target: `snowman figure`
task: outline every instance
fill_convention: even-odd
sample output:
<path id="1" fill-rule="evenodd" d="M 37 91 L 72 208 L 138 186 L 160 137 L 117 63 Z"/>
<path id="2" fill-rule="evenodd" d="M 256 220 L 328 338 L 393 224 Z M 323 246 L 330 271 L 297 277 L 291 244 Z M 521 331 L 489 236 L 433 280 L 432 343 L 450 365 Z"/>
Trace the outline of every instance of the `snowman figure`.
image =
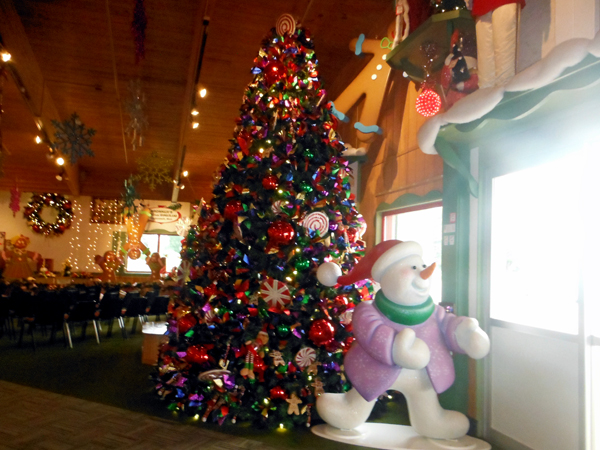
<path id="1" fill-rule="evenodd" d="M 374 300 L 360 303 L 353 312 L 353 327 L 356 340 L 344 359 L 345 372 L 354 387 L 344 394 L 327 393 L 320 396 L 316 404 L 320 417 L 331 426 L 341 429 L 352 430 L 367 420 L 378 397 L 387 390 L 400 391 L 406 398 L 412 427 L 420 435 L 435 439 L 457 439 L 465 436 L 469 428 L 468 418 L 460 412 L 445 410 L 440 406 L 437 394 L 445 391 L 454 383 L 455 374 L 451 352 L 465 353 L 476 360 L 487 355 L 490 345 L 488 335 L 479 327 L 476 319 L 455 316 L 434 303 L 429 295 L 431 275 L 435 269 L 435 263 L 429 266 L 423 263 L 421 246 L 417 242 L 392 240 L 377 244 L 346 276 L 341 276 L 341 269 L 335 263 L 325 263 L 319 267 L 317 278 L 323 285 L 350 284 L 369 277 L 382 285 Z"/>

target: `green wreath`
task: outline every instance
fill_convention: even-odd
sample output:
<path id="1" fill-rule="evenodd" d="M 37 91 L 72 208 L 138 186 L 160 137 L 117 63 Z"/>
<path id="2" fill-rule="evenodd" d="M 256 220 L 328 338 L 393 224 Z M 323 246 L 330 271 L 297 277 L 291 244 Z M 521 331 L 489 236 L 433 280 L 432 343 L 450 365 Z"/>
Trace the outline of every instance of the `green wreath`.
<path id="1" fill-rule="evenodd" d="M 33 194 L 29 202 L 24 209 L 24 216 L 27 221 L 28 225 L 34 232 L 48 236 L 60 235 L 71 226 L 73 217 L 72 202 L 61 195 L 52 193 L 46 193 L 44 194 Z M 43 208 L 48 206 L 56 209 L 58 213 L 57 219 L 54 223 L 50 223 L 43 220 L 40 215 Z"/>

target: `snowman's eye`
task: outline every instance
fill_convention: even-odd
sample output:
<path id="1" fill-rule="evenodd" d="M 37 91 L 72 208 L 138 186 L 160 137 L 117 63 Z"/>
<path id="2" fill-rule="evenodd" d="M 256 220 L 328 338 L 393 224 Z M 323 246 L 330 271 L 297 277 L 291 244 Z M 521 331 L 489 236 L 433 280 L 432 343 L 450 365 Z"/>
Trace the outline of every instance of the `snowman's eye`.
<path id="1" fill-rule="evenodd" d="M 424 268 L 428 267 L 424 264 L 421 266 Z"/>
<path id="2" fill-rule="evenodd" d="M 418 268 L 416 266 L 412 266 L 412 269 L 415 270 Z"/>

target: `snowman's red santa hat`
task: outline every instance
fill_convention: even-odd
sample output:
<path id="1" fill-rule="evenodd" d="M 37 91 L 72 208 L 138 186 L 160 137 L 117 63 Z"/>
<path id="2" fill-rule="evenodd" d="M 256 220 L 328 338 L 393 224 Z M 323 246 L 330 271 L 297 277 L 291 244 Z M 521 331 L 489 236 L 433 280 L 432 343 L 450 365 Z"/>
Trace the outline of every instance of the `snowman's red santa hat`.
<path id="1" fill-rule="evenodd" d="M 342 275 L 341 268 L 336 264 L 331 262 L 322 264 L 317 271 L 317 278 L 324 286 L 333 286 L 338 283 L 342 285 L 349 285 L 365 279 L 370 278 L 379 283 L 383 276 L 390 266 L 408 256 L 415 255 L 422 256 L 422 248 L 417 242 L 411 241 L 388 240 L 380 243 L 371 249 L 347 275 Z"/>

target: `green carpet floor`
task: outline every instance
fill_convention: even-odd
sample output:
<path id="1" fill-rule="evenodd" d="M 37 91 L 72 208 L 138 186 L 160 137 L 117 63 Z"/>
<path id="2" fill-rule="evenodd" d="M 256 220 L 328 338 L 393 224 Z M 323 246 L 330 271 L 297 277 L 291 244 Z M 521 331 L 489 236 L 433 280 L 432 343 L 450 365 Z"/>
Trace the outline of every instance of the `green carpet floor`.
<path id="1" fill-rule="evenodd" d="M 187 424 L 191 424 L 233 435 L 261 441 L 268 445 L 284 448 L 353 449 L 363 448 L 326 440 L 312 434 L 309 429 L 280 430 L 272 431 L 255 429 L 246 424 L 225 424 L 221 426 L 192 419 L 169 410 L 153 393 L 153 385 L 149 378 L 152 368 L 141 363 L 142 334 L 138 332 L 125 341 L 118 331 L 108 338 L 101 334 L 101 345 L 96 343 L 92 332 L 89 328 L 86 339 L 81 341 L 80 330 L 77 330 L 72 349 L 64 348 L 61 332 L 55 343 L 51 344 L 38 331 L 36 335 L 37 351 L 33 350 L 30 336 L 25 337 L 23 347 L 19 349 L 15 340 L 10 340 L 6 335 L 0 339 L 0 379 L 15 383 L 113 406 Z M 406 405 L 401 402 L 388 404 L 385 411 L 378 414 L 373 421 L 393 423 L 408 424 Z"/>

